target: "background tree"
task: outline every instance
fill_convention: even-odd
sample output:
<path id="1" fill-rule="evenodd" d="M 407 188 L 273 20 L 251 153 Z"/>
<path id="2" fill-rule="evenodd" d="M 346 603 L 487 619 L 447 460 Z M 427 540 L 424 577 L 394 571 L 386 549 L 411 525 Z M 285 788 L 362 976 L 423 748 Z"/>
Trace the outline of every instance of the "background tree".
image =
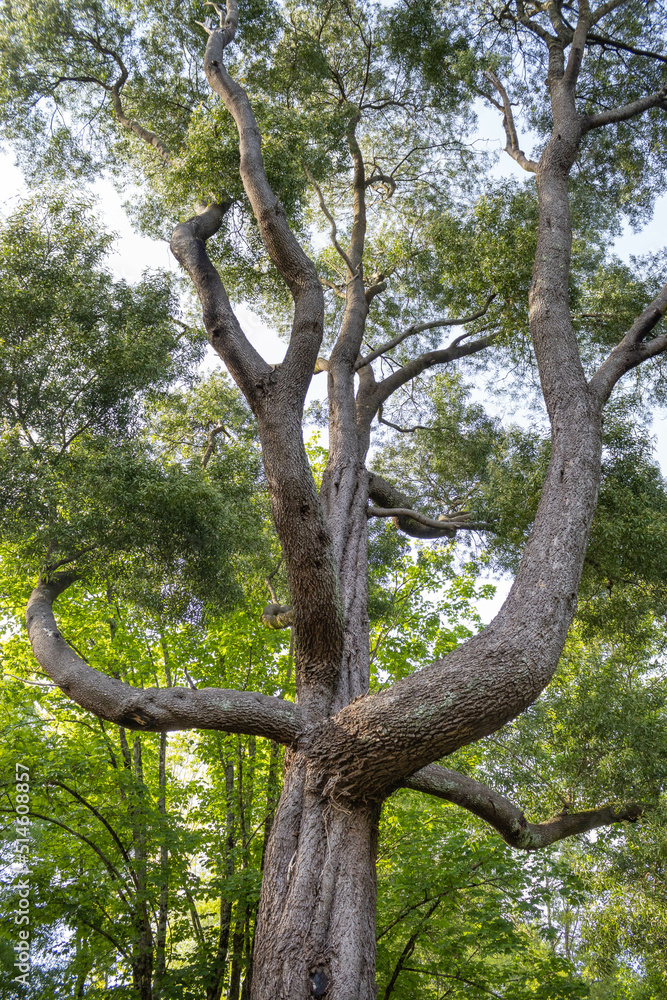
<path id="1" fill-rule="evenodd" d="M 602 470 L 602 411 L 619 379 L 663 353 L 667 338 L 653 332 L 667 305 L 659 262 L 649 262 L 632 282 L 605 250 L 622 210 L 641 220 L 663 180 L 653 154 L 664 138 L 663 15 L 630 2 L 527 9 L 523 4 L 475 9 L 425 4 L 364 13 L 347 3 L 252 11 L 238 64 L 225 69 L 225 50 L 235 37 L 240 17 L 234 0 L 210 31 L 202 68 L 218 102 L 194 107 L 202 82 L 161 29 L 167 12 L 148 10 L 141 26 L 104 7 L 54 9 L 48 32 L 28 16 L 13 18 L 5 50 L 14 134 L 38 163 L 66 162 L 89 173 L 95 166 L 69 124 L 50 135 L 45 114 L 62 108 L 73 123 L 99 111 L 100 154 L 133 155 L 126 139 L 143 140 L 138 166 L 150 152 L 152 189 L 140 213 L 145 225 L 161 226 L 172 205 L 194 194 L 215 200 L 174 230 L 171 246 L 199 293 L 207 334 L 253 411 L 291 601 L 281 618 L 292 626 L 297 704 L 246 690 L 180 687 L 140 689 L 89 666 L 61 639 L 51 606 L 82 570 L 63 571 L 59 548 L 51 548 L 27 611 L 35 658 L 80 706 L 125 728 L 162 732 L 191 726 L 266 737 L 288 746 L 283 788 L 266 853 L 252 974 L 253 997 L 369 997 L 375 994 L 375 852 L 381 804 L 401 784 L 453 801 L 490 822 L 514 845 L 534 850 L 574 833 L 639 815 L 635 803 L 564 812 L 541 824 L 529 824 L 517 807 L 473 778 L 432 763 L 495 731 L 530 706 L 556 671 L 575 606 Z M 489 528 L 488 520 L 473 520 L 459 493 L 446 493 L 447 512 L 438 519 L 419 513 L 411 496 L 365 465 L 375 416 L 402 432 L 390 409 L 407 405 L 407 388 L 424 372 L 464 360 L 493 379 L 502 368 L 537 369 L 550 429 L 549 447 L 508 435 L 515 473 L 524 459 L 548 454 L 539 503 L 523 522 L 531 523 L 511 593 L 491 626 L 378 693 L 370 693 L 366 535 L 369 517 L 394 517 L 399 529 L 424 538 Z M 466 141 L 472 95 L 481 95 L 503 114 L 509 155 L 535 179 L 535 191 L 505 185 L 474 202 L 483 181 Z M 287 290 L 293 302 L 287 351 L 280 366 L 269 365 L 248 342 L 230 306 L 225 284 L 286 315 Z M 303 402 L 314 370 L 328 372 L 329 459 L 317 492 L 302 439 Z M 304 249 L 311 203 L 319 208 L 330 228 L 332 249 L 313 262 Z M 526 268 L 507 281 L 498 249 L 534 248 L 530 290 Z M 533 159 L 520 148 L 512 102 L 518 96 L 540 149 Z M 461 476 L 466 484 L 495 436 L 479 419 L 468 435 L 481 447 Z M 206 244 L 230 218 L 218 270 Z M 655 366 L 637 375 L 638 392 L 650 389 Z M 465 328 L 444 347 L 439 340 L 449 325 Z M 194 38 L 192 22 L 177 37 L 185 51 Z M 173 124 L 167 141 L 154 130 L 167 116 Z M 617 296 L 611 315 L 590 306 Z M 576 219 L 581 248 L 572 241 L 571 215 Z M 136 103 L 137 119 L 127 115 L 127 98 Z M 55 35 L 68 43 L 53 56 Z M 531 331 L 530 349 L 518 329 Z M 630 133 L 634 160 L 627 170 Z"/>

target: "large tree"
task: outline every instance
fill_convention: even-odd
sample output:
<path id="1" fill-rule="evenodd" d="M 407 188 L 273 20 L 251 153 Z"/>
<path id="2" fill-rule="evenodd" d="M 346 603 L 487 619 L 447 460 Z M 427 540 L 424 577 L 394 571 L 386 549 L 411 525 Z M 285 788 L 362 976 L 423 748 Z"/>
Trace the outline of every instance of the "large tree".
<path id="1" fill-rule="evenodd" d="M 191 186 L 209 202 L 172 232 L 171 248 L 197 289 L 210 342 L 241 389 L 256 418 L 275 527 L 282 548 L 290 602 L 267 607 L 266 623 L 293 628 L 297 703 L 249 691 L 205 688 L 139 689 L 89 667 L 59 634 L 52 605 L 78 574 L 47 564 L 27 606 L 28 628 L 36 660 L 65 693 L 91 712 L 128 728 L 159 732 L 196 727 L 262 736 L 286 745 L 284 784 L 266 853 L 251 992 L 256 1000 L 375 997 L 375 851 L 381 803 L 401 785 L 455 802 L 487 820 L 514 846 L 531 851 L 580 831 L 638 816 L 638 805 L 608 805 L 531 824 L 506 797 L 434 762 L 498 729 L 533 703 L 555 672 L 573 615 L 601 478 L 603 411 L 619 379 L 667 350 L 667 335 L 652 333 L 667 309 L 667 286 L 655 289 L 655 269 L 642 284 L 604 259 L 604 243 L 624 208 L 637 222 L 663 183 L 658 154 L 664 139 L 664 15 L 633 0 L 568 4 L 407 4 L 366 14 L 348 3 L 288 5 L 284 11 L 251 8 L 244 56 L 230 73 L 224 56 L 240 25 L 237 3 L 230 0 L 217 28 L 211 24 L 202 68 L 218 102 L 206 104 L 201 77 L 187 64 L 196 26 L 173 10 L 152 13 L 137 33 L 120 8 L 49 5 L 43 18 L 16 18 L 6 48 L 13 132 L 34 155 L 48 129 L 49 103 L 68 112 L 41 162 L 93 170 L 95 156 L 76 142 L 77 118 L 90 122 L 118 163 L 130 136 L 154 159 L 143 159 L 153 192 L 142 213 L 152 221 Z M 450 510 L 436 518 L 415 511 L 413 498 L 367 466 L 373 424 L 423 372 L 466 360 L 479 372 L 537 368 L 550 428 L 550 445 L 541 494 L 511 591 L 496 618 L 480 634 L 383 690 L 370 695 L 367 566 L 369 518 L 393 517 L 399 531 L 431 539 L 490 527 L 467 514 L 452 491 Z M 509 155 L 534 179 L 535 190 L 501 185 L 471 208 L 479 181 L 477 163 L 465 141 L 473 95 L 502 114 Z M 271 365 L 252 347 L 231 308 L 224 282 L 241 281 L 248 297 L 286 309 L 285 288 L 293 302 L 285 358 Z M 314 372 L 324 371 L 328 382 L 329 452 L 321 487 L 316 489 L 302 437 L 305 398 Z M 329 224 L 332 247 L 315 262 L 306 252 L 309 191 Z M 522 150 L 513 103 L 518 96 L 538 150 L 533 158 Z M 590 253 L 572 256 L 571 201 Z M 169 46 L 159 21 L 171 15 L 179 47 Z M 206 246 L 231 221 L 216 256 Z M 454 325 L 465 331 L 443 345 L 442 330 Z M 521 342 L 525 320 L 533 348 Z"/>

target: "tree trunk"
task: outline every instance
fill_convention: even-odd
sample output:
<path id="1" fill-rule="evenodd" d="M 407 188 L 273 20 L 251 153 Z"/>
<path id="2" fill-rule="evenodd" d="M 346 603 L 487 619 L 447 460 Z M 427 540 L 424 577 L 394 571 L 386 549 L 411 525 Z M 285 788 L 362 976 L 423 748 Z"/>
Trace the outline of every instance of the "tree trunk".
<path id="1" fill-rule="evenodd" d="M 307 789 L 305 767 L 298 755 L 288 754 L 283 792 L 274 822 L 266 858 L 255 946 L 252 1000 L 306 1000 L 313 997 L 325 997 L 329 1000 L 375 1000 L 375 915 L 376 887 L 375 865 L 380 804 L 376 802 L 354 804 L 344 811 L 332 805 L 323 797 Z"/>

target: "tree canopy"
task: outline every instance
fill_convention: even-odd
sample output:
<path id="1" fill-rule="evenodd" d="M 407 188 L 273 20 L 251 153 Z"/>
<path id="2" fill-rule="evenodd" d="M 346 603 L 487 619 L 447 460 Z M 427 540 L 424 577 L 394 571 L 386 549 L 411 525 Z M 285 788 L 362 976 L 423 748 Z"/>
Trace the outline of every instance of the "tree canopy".
<path id="1" fill-rule="evenodd" d="M 32 930 L 37 957 L 62 940 L 62 960 L 36 962 L 40 996 L 66 980 L 82 996 L 113 988 L 147 1000 L 160 996 L 356 1000 L 393 996 L 638 997 L 661 989 L 659 882 L 663 761 L 666 485 L 651 453 L 650 418 L 663 399 L 665 254 L 622 260 L 614 246 L 624 221 L 641 227 L 663 191 L 667 96 L 664 10 L 635 0 L 590 3 L 320 2 L 136 5 L 54 1 L 38 11 L 8 0 L 2 5 L 0 123 L 29 180 L 43 186 L 3 224 L 0 361 L 2 550 L 6 597 L 7 771 L 21 750 L 34 778 L 32 816 L 40 908 Z M 135 287 L 113 280 L 104 259 L 110 244 L 88 201 L 70 185 L 112 176 L 139 231 L 167 239 L 189 282 L 152 271 Z M 284 359 L 271 365 L 250 342 L 232 307 L 244 301 L 285 337 Z M 477 610 L 484 569 L 514 576 L 508 599 L 484 629 Z M 515 174 L 501 176 L 479 130 L 489 112 L 501 120 Z M 199 374 L 203 340 L 192 292 L 208 339 L 228 373 Z M 304 407 L 312 377 L 327 379 L 327 403 Z M 16 621 L 26 603 L 32 660 Z M 90 872 L 107 887 L 103 898 L 85 887 Z M 487 828 L 530 856 L 519 862 Z M 14 678 L 36 685 L 34 700 Z M 65 871 L 75 842 L 77 870 Z"/>

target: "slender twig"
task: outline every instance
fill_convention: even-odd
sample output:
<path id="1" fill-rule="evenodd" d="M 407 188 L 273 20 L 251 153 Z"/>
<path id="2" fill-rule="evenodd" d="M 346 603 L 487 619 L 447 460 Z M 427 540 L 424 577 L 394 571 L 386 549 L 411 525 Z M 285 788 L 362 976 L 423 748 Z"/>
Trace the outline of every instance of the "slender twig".
<path id="1" fill-rule="evenodd" d="M 337 238 L 337 228 L 335 220 L 332 214 L 328 208 L 321 190 L 308 168 L 304 167 L 305 172 L 310 182 L 314 187 L 317 194 L 321 210 L 329 222 L 331 229 L 331 241 L 334 247 L 349 269 L 350 274 L 354 274 L 354 269 L 348 255 L 340 245 Z"/>

